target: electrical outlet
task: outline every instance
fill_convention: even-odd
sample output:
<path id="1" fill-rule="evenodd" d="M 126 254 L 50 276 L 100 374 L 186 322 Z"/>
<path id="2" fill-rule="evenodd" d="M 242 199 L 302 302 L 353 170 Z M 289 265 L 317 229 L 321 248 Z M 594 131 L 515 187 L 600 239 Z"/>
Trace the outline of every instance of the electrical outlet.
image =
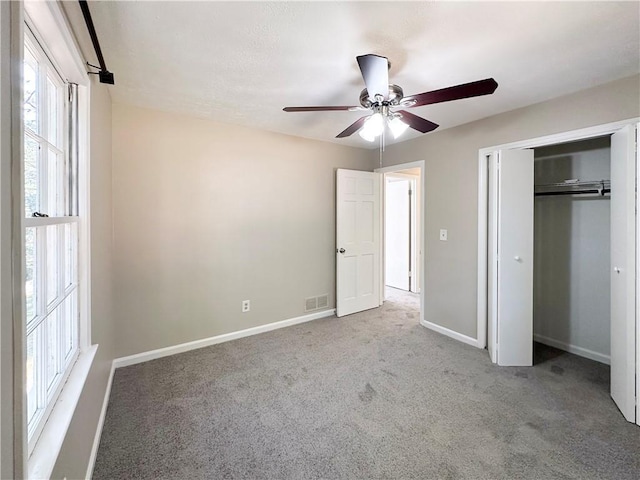
<path id="1" fill-rule="evenodd" d="M 245 313 L 250 311 L 250 300 L 244 300 L 242 303 L 242 312 Z"/>
<path id="2" fill-rule="evenodd" d="M 441 229 L 439 239 L 442 241 L 447 241 L 448 237 L 448 231 L 445 229 Z"/>

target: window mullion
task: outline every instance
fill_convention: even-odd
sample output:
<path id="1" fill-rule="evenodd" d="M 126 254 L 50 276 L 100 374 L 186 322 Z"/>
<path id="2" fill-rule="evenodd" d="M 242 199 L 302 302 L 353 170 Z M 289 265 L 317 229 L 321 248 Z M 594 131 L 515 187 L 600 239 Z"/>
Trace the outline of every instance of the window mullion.
<path id="1" fill-rule="evenodd" d="M 43 319 L 46 315 L 47 306 L 46 291 L 46 253 L 47 231 L 46 227 L 37 227 L 36 246 L 36 259 L 37 281 L 36 304 L 37 302 L 37 315 Z"/>
<path id="2" fill-rule="evenodd" d="M 47 163 L 48 152 L 45 143 L 42 138 L 38 138 L 39 185 L 39 200 L 40 198 L 39 212 L 47 214 L 48 210 L 48 167 Z"/>
<path id="3" fill-rule="evenodd" d="M 78 288 L 77 284 L 73 284 L 66 289 L 58 298 L 47 306 L 52 308 L 49 313 L 54 310 L 68 297 L 72 294 L 74 290 Z M 29 335 L 36 330 L 45 320 L 47 315 L 43 316 L 40 316 L 31 321 L 27 327 L 27 334 Z"/>
<path id="4" fill-rule="evenodd" d="M 34 342 L 37 373 L 36 375 L 37 383 L 37 388 L 36 412 L 46 406 L 46 348 L 45 335 L 47 311 L 46 286 L 47 260 L 46 250 L 47 240 L 47 231 L 46 227 L 40 227 L 38 232 L 36 244 L 37 252 L 38 284 L 38 289 L 39 325 L 34 330 L 32 334 L 37 335 Z"/>
<path id="5" fill-rule="evenodd" d="M 37 357 L 38 361 L 37 362 L 38 374 L 36 377 L 38 380 L 37 391 L 38 389 L 37 407 L 37 411 L 45 408 L 47 401 L 47 378 L 46 363 L 47 349 L 45 332 L 47 327 L 45 319 L 37 330 L 36 344 L 37 352 L 42 352 Z"/>
<path id="6" fill-rule="evenodd" d="M 66 186 L 64 180 L 64 169 L 65 165 L 64 156 L 56 152 L 56 163 L 58 171 L 57 174 L 56 182 L 58 186 L 58 191 L 59 195 L 56 196 L 56 215 L 66 215 L 68 211 L 64 207 L 64 203 L 66 196 Z"/>
<path id="7" fill-rule="evenodd" d="M 65 359 L 66 359 L 65 341 L 66 337 L 66 319 L 69 312 L 67 311 L 69 307 L 68 303 L 65 295 L 65 300 L 63 300 L 61 307 L 62 314 L 59 323 L 58 359 L 59 363 L 58 367 L 60 373 L 64 373 L 66 365 Z"/>
<path id="8" fill-rule="evenodd" d="M 47 137 L 47 123 L 48 119 L 47 114 L 48 109 L 47 106 L 48 101 L 47 97 L 46 70 L 46 65 L 42 60 L 42 55 L 38 51 L 38 106 L 39 136 L 38 140 L 39 144 L 40 168 L 40 212 L 49 214 L 50 208 L 48 204 L 48 146 L 46 141 Z"/>
<path id="9" fill-rule="evenodd" d="M 68 137 L 68 122 L 64 120 L 68 118 L 67 114 L 69 102 L 64 100 L 69 98 L 69 85 L 64 81 L 58 93 L 58 100 L 59 104 L 57 121 L 59 126 L 58 131 L 58 145 L 65 145 L 65 142 Z M 67 147 L 62 154 L 62 170 L 63 174 L 61 178 L 64 192 L 61 214 L 66 215 L 73 213 L 69 207 L 69 181 L 70 177 L 69 164 L 69 155 L 70 149 L 67 141 Z"/>
<path id="10" fill-rule="evenodd" d="M 34 132 L 28 128 L 25 128 L 24 131 L 25 135 L 29 136 L 29 137 L 37 142 L 41 143 L 56 152 L 60 154 L 64 154 L 65 152 L 57 146 L 52 144 L 45 138 Z"/>
<path id="11" fill-rule="evenodd" d="M 65 242 L 65 224 L 56 226 L 58 237 L 58 298 L 63 298 L 65 288 L 65 273 L 64 269 L 66 264 L 66 256 L 67 254 Z M 64 298 L 60 305 L 60 311 L 58 318 L 57 333 L 58 337 L 56 342 L 57 346 L 56 368 L 57 373 L 62 373 L 64 369 L 63 352 L 64 333 L 63 328 L 66 312 L 66 301 Z"/>

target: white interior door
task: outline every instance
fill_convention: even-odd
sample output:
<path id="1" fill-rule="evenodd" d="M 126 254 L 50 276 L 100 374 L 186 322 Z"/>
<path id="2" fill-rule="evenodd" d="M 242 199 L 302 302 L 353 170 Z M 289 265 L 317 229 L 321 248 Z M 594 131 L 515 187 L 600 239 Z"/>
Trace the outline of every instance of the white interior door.
<path id="1" fill-rule="evenodd" d="M 385 284 L 392 287 L 408 291 L 410 290 L 410 260 L 411 256 L 410 243 L 410 204 L 411 198 L 410 194 L 411 182 L 407 179 L 388 177 L 386 179 L 385 196 Z"/>
<path id="2" fill-rule="evenodd" d="M 336 232 L 337 262 L 336 266 L 337 280 L 336 309 L 338 317 L 380 306 L 380 287 L 381 281 L 380 256 L 381 252 L 380 215 L 380 197 L 381 175 L 378 173 L 338 169 L 337 173 Z"/>
<path id="3" fill-rule="evenodd" d="M 636 180 L 635 127 L 629 126 L 612 135 L 611 142 L 611 318 L 611 396 L 627 420 L 634 423 L 636 418 L 635 391 L 635 337 L 636 309 L 635 237 L 636 227 L 635 210 Z"/>
<path id="4" fill-rule="evenodd" d="M 533 236 L 534 214 L 534 150 L 503 150 L 498 153 L 498 180 L 497 261 L 497 361 L 500 366 L 531 366 L 533 362 Z"/>

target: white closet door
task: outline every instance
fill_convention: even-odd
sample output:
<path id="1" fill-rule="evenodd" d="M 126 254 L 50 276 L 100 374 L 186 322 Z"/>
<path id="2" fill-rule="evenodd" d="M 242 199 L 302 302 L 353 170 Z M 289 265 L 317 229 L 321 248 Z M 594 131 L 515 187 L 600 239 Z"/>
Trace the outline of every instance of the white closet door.
<path id="1" fill-rule="evenodd" d="M 337 263 L 336 267 L 337 279 L 336 312 L 338 317 L 380 306 L 381 269 L 380 264 L 381 245 L 380 224 L 380 193 L 381 175 L 378 173 L 337 169 L 337 194 L 336 205 Z"/>
<path id="2" fill-rule="evenodd" d="M 487 347 L 492 363 L 498 363 L 497 356 L 497 310 L 498 260 L 497 255 L 498 225 L 498 152 L 495 152 L 487 157 L 488 167 L 488 184 L 489 188 L 487 230 L 488 235 L 487 242 L 488 255 L 487 276 L 487 285 L 489 294 L 487 304 L 487 315 L 488 319 L 487 332 Z"/>
<path id="3" fill-rule="evenodd" d="M 612 135 L 611 144 L 611 396 L 627 420 L 631 422 L 635 422 L 635 315 L 635 291 L 636 287 L 635 256 L 636 227 L 635 222 L 636 159 L 635 150 L 635 127 L 629 126 Z"/>
<path id="4" fill-rule="evenodd" d="M 410 275 L 410 181 L 406 179 L 387 178 L 385 192 L 385 285 L 407 291 L 411 288 L 409 283 Z"/>
<path id="5" fill-rule="evenodd" d="M 497 310 L 497 356 L 498 364 L 504 366 L 531 366 L 533 362 L 533 235 L 534 213 L 534 150 L 504 150 L 499 152 L 498 189 L 498 252 L 497 281 L 498 285 Z"/>

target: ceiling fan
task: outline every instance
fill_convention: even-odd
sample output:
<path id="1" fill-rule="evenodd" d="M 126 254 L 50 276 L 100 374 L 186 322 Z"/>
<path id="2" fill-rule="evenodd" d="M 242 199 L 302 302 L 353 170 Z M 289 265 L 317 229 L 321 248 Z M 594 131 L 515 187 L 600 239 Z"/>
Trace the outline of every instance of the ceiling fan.
<path id="1" fill-rule="evenodd" d="M 409 127 L 423 133 L 435 130 L 438 125 L 403 109 L 491 94 L 495 91 L 498 85 L 493 78 L 486 79 L 404 97 L 402 88 L 394 84 L 389 84 L 388 71 L 391 65 L 386 57 L 373 54 L 368 54 L 356 57 L 366 88 L 360 93 L 360 106 L 331 106 L 285 107 L 284 112 L 339 111 L 362 111 L 371 110 L 371 114 L 362 117 L 338 134 L 336 138 L 347 137 L 358 131 L 361 137 L 371 142 L 384 133 L 386 123 L 396 139 Z"/>

